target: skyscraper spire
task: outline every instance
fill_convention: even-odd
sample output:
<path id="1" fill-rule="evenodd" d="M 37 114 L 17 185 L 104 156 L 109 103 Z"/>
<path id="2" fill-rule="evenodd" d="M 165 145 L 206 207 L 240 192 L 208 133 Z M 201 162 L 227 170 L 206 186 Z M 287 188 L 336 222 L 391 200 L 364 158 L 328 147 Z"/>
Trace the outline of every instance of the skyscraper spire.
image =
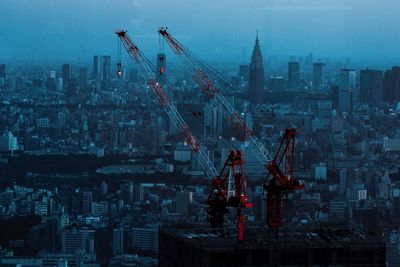
<path id="1" fill-rule="evenodd" d="M 264 76 L 263 59 L 260 47 L 258 35 L 258 29 L 256 33 L 256 38 L 251 59 L 250 67 L 249 86 L 249 98 L 253 104 L 263 104 L 264 86 Z"/>

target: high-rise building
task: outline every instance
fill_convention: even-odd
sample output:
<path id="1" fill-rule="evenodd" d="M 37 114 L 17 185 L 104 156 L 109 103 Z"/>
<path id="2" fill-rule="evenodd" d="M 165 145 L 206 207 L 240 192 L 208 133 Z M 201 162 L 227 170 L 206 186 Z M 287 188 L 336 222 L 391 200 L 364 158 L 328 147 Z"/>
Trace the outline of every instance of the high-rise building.
<path id="1" fill-rule="evenodd" d="M 66 87 L 67 89 L 70 79 L 72 79 L 72 68 L 71 64 L 63 64 L 62 67 L 62 72 L 63 86 L 64 90 Z"/>
<path id="2" fill-rule="evenodd" d="M 394 102 L 400 101 L 400 67 L 396 66 L 395 66 L 390 70 L 385 71 L 384 75 L 383 84 L 383 101 L 389 102 L 393 103 Z"/>
<path id="3" fill-rule="evenodd" d="M 61 247 L 63 253 L 81 253 L 79 254 L 92 253 L 94 250 L 94 230 L 79 229 L 75 225 L 70 228 L 65 228 L 61 235 Z"/>
<path id="4" fill-rule="evenodd" d="M 356 84 L 356 74 L 355 70 L 351 69 L 342 69 L 340 73 L 339 90 L 339 110 L 342 112 L 351 112 L 355 103 L 357 103 Z"/>
<path id="5" fill-rule="evenodd" d="M 6 65 L 4 64 L 0 64 L 0 87 L 4 87 L 6 84 Z"/>
<path id="6" fill-rule="evenodd" d="M 192 192 L 185 191 L 183 192 L 177 192 L 176 199 L 176 212 L 177 212 L 183 215 L 188 216 L 192 202 L 193 194 Z"/>
<path id="7" fill-rule="evenodd" d="M 292 61 L 288 63 L 288 87 L 289 89 L 293 89 L 296 88 L 297 85 L 300 77 L 300 66 L 298 62 L 296 62 Z"/>
<path id="8" fill-rule="evenodd" d="M 134 186 L 133 182 L 129 182 L 120 185 L 120 197 L 124 202 L 126 204 L 130 204 L 133 202 L 134 198 Z"/>
<path id="9" fill-rule="evenodd" d="M 89 214 L 91 213 L 92 201 L 92 192 L 88 191 L 84 191 L 82 194 L 82 213 L 85 214 Z"/>
<path id="10" fill-rule="evenodd" d="M 102 81 L 108 81 L 111 77 L 111 56 L 94 56 L 93 61 L 93 79 L 94 79 L 99 82 Z"/>
<path id="11" fill-rule="evenodd" d="M 156 225 L 151 227 L 139 228 L 135 227 L 130 229 L 129 234 L 129 249 L 138 249 L 146 251 L 150 251 L 157 252 L 158 250 L 158 228 Z"/>
<path id="12" fill-rule="evenodd" d="M 57 218 L 49 218 L 46 222 L 45 233 L 46 231 L 46 250 L 50 252 L 54 252 L 58 250 L 59 248 L 59 243 L 58 232 L 59 226 Z"/>
<path id="13" fill-rule="evenodd" d="M 314 63 L 313 66 L 313 87 L 318 89 L 326 83 L 326 75 L 325 64 L 323 63 Z"/>
<path id="14" fill-rule="evenodd" d="M 380 70 L 365 69 L 360 71 L 360 101 L 365 103 L 374 104 L 379 103 L 382 99 L 383 74 L 384 73 Z"/>
<path id="15" fill-rule="evenodd" d="M 113 255 L 119 255 L 123 253 L 124 251 L 124 241 L 125 243 L 124 234 L 124 229 L 122 228 L 115 228 L 117 229 L 113 229 L 112 245 Z"/>
<path id="16" fill-rule="evenodd" d="M 260 47 L 259 40 L 257 35 L 253 52 L 250 65 L 249 74 L 249 97 L 250 101 L 254 104 L 263 104 L 264 88 L 264 74 L 263 59 Z"/>

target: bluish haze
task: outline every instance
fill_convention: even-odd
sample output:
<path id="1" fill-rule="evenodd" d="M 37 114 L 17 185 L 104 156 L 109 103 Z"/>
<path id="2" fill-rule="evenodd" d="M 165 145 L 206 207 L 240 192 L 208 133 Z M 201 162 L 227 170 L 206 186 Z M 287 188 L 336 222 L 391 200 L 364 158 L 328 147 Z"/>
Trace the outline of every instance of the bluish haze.
<path id="1" fill-rule="evenodd" d="M 259 30 L 261 45 L 265 56 L 284 56 L 305 54 L 311 51 L 318 56 L 351 57 L 366 59 L 385 59 L 393 61 L 399 58 L 400 37 L 398 33 L 398 10 L 400 10 L 400 1 L 396 0 L 216 0 L 191 1 L 187 0 L 73 0 L 66 1 L 44 0 L 0 0 L 0 60 L 85 60 L 94 54 L 106 54 L 115 55 L 117 41 L 113 33 L 116 28 L 125 28 L 144 51 L 152 55 L 158 51 L 158 36 L 156 31 L 159 26 L 166 26 L 185 44 L 202 56 L 211 59 L 216 57 L 227 60 L 249 58 L 257 29 Z"/>

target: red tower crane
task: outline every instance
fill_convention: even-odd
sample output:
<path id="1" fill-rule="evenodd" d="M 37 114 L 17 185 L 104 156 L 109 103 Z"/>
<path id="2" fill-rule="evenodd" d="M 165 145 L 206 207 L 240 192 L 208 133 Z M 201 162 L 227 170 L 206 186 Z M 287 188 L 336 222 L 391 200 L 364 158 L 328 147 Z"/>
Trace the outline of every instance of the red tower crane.
<path id="1" fill-rule="evenodd" d="M 254 205 L 248 201 L 247 196 L 246 180 L 244 174 L 243 160 L 241 151 L 237 150 L 235 151 L 231 151 L 219 175 L 213 181 L 212 188 L 206 202 L 209 206 L 208 213 L 210 222 L 212 227 L 222 227 L 224 222 L 224 216 L 227 212 L 227 207 L 235 207 L 237 210 L 238 241 L 243 241 L 243 226 L 245 218 L 243 211 L 244 208 L 250 208 Z"/>
<path id="2" fill-rule="evenodd" d="M 149 86 L 158 99 L 161 105 L 169 116 L 170 120 L 179 132 L 183 135 L 186 142 L 191 148 L 208 178 L 212 179 L 212 189 L 207 200 L 209 206 L 208 213 L 210 218 L 210 222 L 213 227 L 222 227 L 227 207 L 237 207 L 238 233 L 238 240 L 243 240 L 243 230 L 244 216 L 242 212 L 243 208 L 249 208 L 253 205 L 247 201 L 247 195 L 242 156 L 241 151 L 232 151 L 226 161 L 222 171 L 218 173 L 203 147 L 201 147 L 194 135 L 191 132 L 187 124 L 181 116 L 174 105 L 169 101 L 168 97 L 163 88 L 171 89 L 165 80 L 155 78 L 156 67 L 145 57 L 141 51 L 129 37 L 124 30 L 117 30 L 116 33 L 131 58 L 138 66 L 142 74 L 146 79 Z M 117 63 L 119 78 L 121 75 L 121 62 Z"/>
<path id="3" fill-rule="evenodd" d="M 267 193 L 267 225 L 272 228 L 283 226 L 283 216 L 282 211 L 283 205 L 282 201 L 287 198 L 287 194 L 292 191 L 304 189 L 304 182 L 296 180 L 293 177 L 294 150 L 296 130 L 293 128 L 287 128 L 277 152 L 273 160 L 266 166 L 269 172 L 264 187 Z"/>
<path id="4" fill-rule="evenodd" d="M 222 76 L 188 49 L 183 46 L 180 42 L 167 32 L 167 28 L 161 27 L 158 31 L 161 36 L 165 39 L 175 54 L 182 58 L 185 64 L 194 71 L 193 78 L 206 95 L 213 97 L 218 107 L 223 115 L 235 128 L 244 133 L 247 138 L 252 144 L 251 150 L 257 157 L 261 164 L 266 165 L 269 172 L 266 183 L 264 187 L 267 192 L 267 225 L 271 227 L 281 226 L 283 224 L 282 211 L 282 199 L 291 191 L 304 188 L 304 185 L 292 178 L 293 164 L 295 129 L 293 128 L 287 129 L 278 151 L 273 159 L 270 154 L 263 144 L 252 132 L 246 125 L 243 119 L 239 114 L 230 104 L 221 93 L 214 81 L 227 88 L 231 87 Z M 280 165 L 284 159 L 285 168 L 284 172 L 280 171 Z"/>

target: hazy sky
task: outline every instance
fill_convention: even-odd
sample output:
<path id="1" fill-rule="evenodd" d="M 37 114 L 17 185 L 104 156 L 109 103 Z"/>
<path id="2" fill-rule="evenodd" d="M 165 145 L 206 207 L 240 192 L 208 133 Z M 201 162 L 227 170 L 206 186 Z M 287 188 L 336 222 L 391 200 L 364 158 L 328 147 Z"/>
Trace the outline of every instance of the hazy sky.
<path id="1" fill-rule="evenodd" d="M 176 35 L 184 44 L 203 57 L 210 59 L 217 57 L 228 60 L 243 56 L 244 46 L 249 58 L 254 42 L 255 35 L 258 28 L 264 57 L 279 55 L 303 55 L 311 51 L 317 56 L 400 59 L 400 39 L 399 20 L 400 0 L 199 0 L 195 1 L 189 0 L 0 0 L 0 60 L 65 60 L 89 60 L 93 54 L 105 54 L 116 55 L 117 39 L 113 33 L 116 28 L 125 28 L 145 53 L 152 57 L 158 50 L 158 36 L 156 31 L 159 26 L 168 26 L 171 33 Z"/>

